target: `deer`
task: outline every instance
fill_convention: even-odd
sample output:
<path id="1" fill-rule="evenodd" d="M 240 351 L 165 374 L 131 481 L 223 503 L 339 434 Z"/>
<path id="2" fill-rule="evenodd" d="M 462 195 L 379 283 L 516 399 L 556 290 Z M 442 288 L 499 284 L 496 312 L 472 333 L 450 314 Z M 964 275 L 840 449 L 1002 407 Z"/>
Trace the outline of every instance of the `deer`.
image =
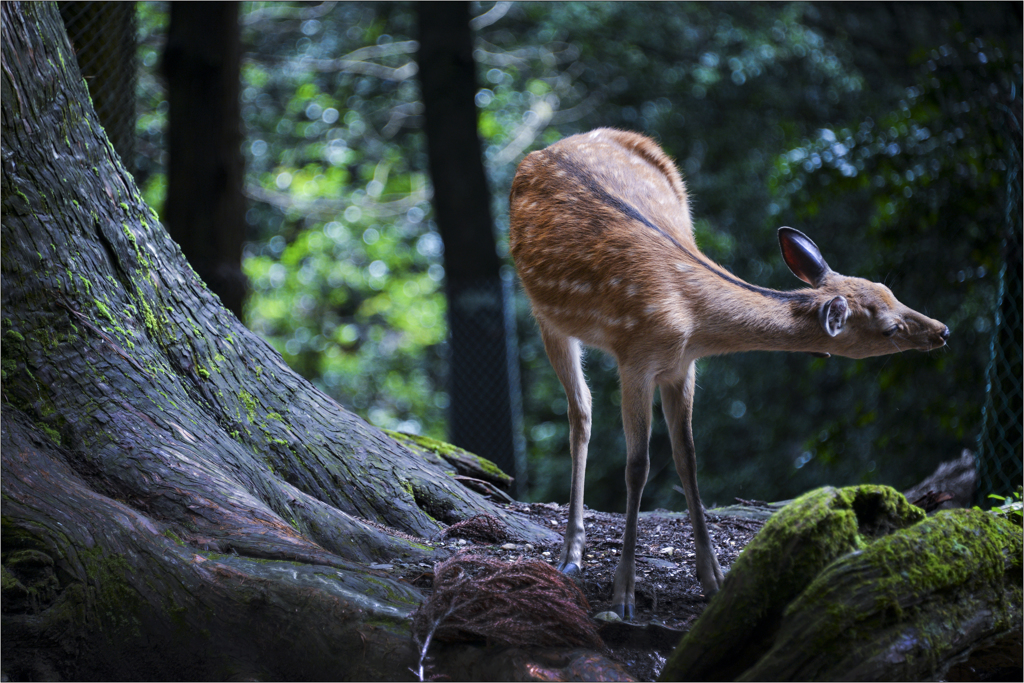
<path id="1" fill-rule="evenodd" d="M 621 554 L 614 576 L 611 608 L 621 619 L 632 620 L 635 613 L 635 553 L 640 502 L 649 472 L 649 440 L 655 386 L 660 390 L 674 465 L 683 487 L 696 548 L 695 570 L 706 600 L 721 588 L 725 577 L 711 543 L 698 488 L 692 422 L 696 360 L 708 356 L 757 350 L 799 352 L 858 359 L 913 349 L 927 351 L 945 346 L 950 328 L 900 303 L 886 285 L 833 272 L 812 240 L 796 229 L 782 226 L 777 232 L 783 258 L 792 273 L 811 288 L 778 291 L 749 284 L 706 257 L 696 246 L 686 187 L 672 159 L 650 138 L 634 132 L 601 128 L 572 136 L 526 156 L 519 165 L 510 190 L 510 248 L 521 283 L 529 299 L 550 362 L 566 393 L 572 470 L 567 524 L 558 569 L 569 576 L 581 574 L 586 537 L 583 520 L 584 481 L 591 430 L 592 398 L 581 367 L 584 345 L 610 353 L 617 362 L 621 391 L 621 412 L 626 444 L 626 512 Z"/>

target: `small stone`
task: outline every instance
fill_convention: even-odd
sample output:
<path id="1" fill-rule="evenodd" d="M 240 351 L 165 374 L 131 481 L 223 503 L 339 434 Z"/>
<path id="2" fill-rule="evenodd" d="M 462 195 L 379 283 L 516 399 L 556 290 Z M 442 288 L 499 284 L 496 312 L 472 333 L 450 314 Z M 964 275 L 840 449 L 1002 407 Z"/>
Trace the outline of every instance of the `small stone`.
<path id="1" fill-rule="evenodd" d="M 551 552 L 547 551 L 545 551 L 540 554 L 545 557 L 549 557 L 551 556 Z"/>
<path id="2" fill-rule="evenodd" d="M 458 545 L 462 546 L 467 544 L 467 540 L 465 539 L 458 539 Z"/>
<path id="3" fill-rule="evenodd" d="M 675 549 L 673 547 L 669 546 L 661 549 L 660 553 L 663 554 L 670 556 L 673 554 Z"/>
<path id="4" fill-rule="evenodd" d="M 531 551 L 535 550 L 535 548 L 531 543 L 530 545 L 529 543 L 524 546 L 526 551 Z"/>
<path id="5" fill-rule="evenodd" d="M 506 550 L 515 550 L 517 546 L 513 543 L 507 543 L 503 545 L 502 544 L 501 549 Z"/>
<path id="6" fill-rule="evenodd" d="M 613 611 L 607 611 L 601 612 L 592 617 L 596 620 L 611 623 L 621 622 L 622 618 L 617 614 Z"/>

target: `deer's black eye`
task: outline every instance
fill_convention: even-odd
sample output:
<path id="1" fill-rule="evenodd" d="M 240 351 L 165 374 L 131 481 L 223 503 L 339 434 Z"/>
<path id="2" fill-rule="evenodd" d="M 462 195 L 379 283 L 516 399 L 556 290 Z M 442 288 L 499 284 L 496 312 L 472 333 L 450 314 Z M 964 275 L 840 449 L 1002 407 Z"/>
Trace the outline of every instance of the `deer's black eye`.
<path id="1" fill-rule="evenodd" d="M 894 324 L 893 326 L 884 331 L 883 334 L 886 337 L 892 337 L 898 330 L 898 326 Z"/>

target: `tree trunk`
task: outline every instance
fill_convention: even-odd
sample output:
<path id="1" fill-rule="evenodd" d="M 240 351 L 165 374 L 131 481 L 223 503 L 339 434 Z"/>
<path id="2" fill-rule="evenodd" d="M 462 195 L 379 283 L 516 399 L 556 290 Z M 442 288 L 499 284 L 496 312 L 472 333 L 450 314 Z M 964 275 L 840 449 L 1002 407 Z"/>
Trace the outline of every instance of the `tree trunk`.
<path id="1" fill-rule="evenodd" d="M 894 490 L 875 485 L 844 489 L 821 489 L 803 496 L 773 517 L 735 562 L 722 589 L 670 657 L 661 680 L 935 680 L 974 649 L 1010 634 L 1019 634 L 1022 615 L 1021 585 L 1022 547 L 1020 529 L 991 514 L 975 510 L 949 510 L 928 519 Z"/>
<path id="2" fill-rule="evenodd" d="M 4 673 L 10 676 L 125 679 L 261 677 L 278 678 L 402 678 L 416 659 L 405 617 L 422 598 L 417 591 L 364 566 L 386 558 L 429 559 L 434 551 L 412 538 L 431 536 L 450 523 L 484 512 L 496 516 L 523 538 L 550 542 L 554 535 L 482 499 L 440 468 L 343 409 L 286 367 L 278 354 L 239 323 L 192 272 L 110 147 L 93 111 L 54 4 L 2 3 L 2 129 L 3 611 Z"/>
<path id="3" fill-rule="evenodd" d="M 488 458 L 515 476 L 517 491 L 525 493 L 526 475 L 518 368 L 510 289 L 501 277 L 490 209 L 491 202 L 477 129 L 475 65 L 468 2 L 437 3 L 421 2 L 417 8 L 420 46 L 418 55 L 434 209 L 445 249 L 445 275 L 450 335 L 449 387 L 450 401 L 450 438 L 453 443 Z"/>
<path id="4" fill-rule="evenodd" d="M 240 4 L 232 2 L 171 2 L 169 31 L 162 66 L 168 85 L 168 142 L 169 154 L 167 198 L 163 213 L 168 230 L 200 277 L 231 311 L 240 318 L 248 284 L 241 268 L 243 242 L 245 238 L 245 203 L 242 190 L 244 168 L 239 97 L 241 48 L 238 19 Z"/>

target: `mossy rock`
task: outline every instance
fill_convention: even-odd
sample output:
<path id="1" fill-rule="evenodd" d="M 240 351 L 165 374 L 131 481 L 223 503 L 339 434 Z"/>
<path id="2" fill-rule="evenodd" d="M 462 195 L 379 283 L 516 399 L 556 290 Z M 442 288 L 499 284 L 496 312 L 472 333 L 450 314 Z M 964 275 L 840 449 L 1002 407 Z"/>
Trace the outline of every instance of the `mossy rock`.
<path id="1" fill-rule="evenodd" d="M 783 680 L 878 679 L 911 680 L 939 676 L 975 643 L 997 636 L 1021 621 L 1021 534 L 1018 528 L 990 514 L 973 510 L 949 510 L 929 519 L 895 490 L 877 485 L 842 489 L 824 488 L 806 494 L 776 514 L 736 560 L 722 589 L 671 656 L 662 674 L 662 680 Z"/>

